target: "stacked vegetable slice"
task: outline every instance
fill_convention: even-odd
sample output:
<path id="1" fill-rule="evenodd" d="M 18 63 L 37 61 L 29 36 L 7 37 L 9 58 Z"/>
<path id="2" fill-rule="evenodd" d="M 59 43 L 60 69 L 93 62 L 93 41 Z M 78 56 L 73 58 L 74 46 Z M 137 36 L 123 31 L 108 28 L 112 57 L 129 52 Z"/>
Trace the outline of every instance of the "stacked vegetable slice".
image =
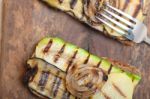
<path id="1" fill-rule="evenodd" d="M 101 33 L 103 33 L 112 38 L 114 38 L 120 41 L 125 44 L 131 45 L 135 44 L 134 43 L 126 38 L 122 35 L 113 30 L 96 19 L 95 20 L 95 15 L 96 17 L 97 13 L 102 13 L 100 12 L 103 5 L 103 3 L 107 2 L 111 5 L 119 9 L 132 16 L 138 20 L 143 21 L 145 17 L 148 7 L 147 8 L 146 3 L 149 1 L 143 0 L 40 0 L 47 3 L 51 6 L 55 8 L 59 9 L 76 18 L 85 23 L 89 25 L 93 28 L 97 30 L 102 31 Z M 115 24 L 111 24 L 115 27 L 117 26 Z"/>
<path id="2" fill-rule="evenodd" d="M 100 91 L 95 93 L 95 94 L 89 97 L 92 99 L 132 99 L 133 93 L 135 88 L 139 81 L 140 81 L 141 77 L 139 73 L 134 67 L 120 63 L 120 62 L 110 60 L 110 59 L 99 57 L 89 53 L 83 49 L 76 46 L 72 44 L 66 42 L 59 38 L 46 37 L 39 42 L 36 47 L 35 52 L 32 58 L 28 60 L 29 69 L 28 70 L 25 77 L 28 84 L 28 86 L 31 91 L 39 96 L 58 99 L 72 99 L 77 98 L 71 94 L 69 90 L 67 90 L 66 80 L 66 76 L 68 73 L 68 69 L 73 66 L 75 67 L 78 66 L 82 65 L 87 66 L 89 65 L 96 68 L 99 68 L 107 75 L 103 78 L 105 81 Z"/>

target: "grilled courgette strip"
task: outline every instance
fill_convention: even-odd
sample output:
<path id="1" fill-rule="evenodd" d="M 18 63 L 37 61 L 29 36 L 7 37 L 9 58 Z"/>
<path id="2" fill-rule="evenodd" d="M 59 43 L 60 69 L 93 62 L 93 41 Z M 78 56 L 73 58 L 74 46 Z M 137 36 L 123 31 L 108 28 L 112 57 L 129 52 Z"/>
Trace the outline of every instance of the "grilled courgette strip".
<path id="1" fill-rule="evenodd" d="M 36 94 L 37 94 L 51 98 L 62 99 L 62 92 L 55 94 L 55 96 L 55 97 L 49 93 L 54 94 L 54 92 L 50 92 L 48 91 L 53 89 L 49 83 L 53 82 L 53 79 L 49 79 L 49 74 L 53 74 L 53 78 L 63 78 L 62 83 L 63 81 L 61 88 L 66 89 L 65 83 L 65 79 L 64 79 L 67 73 L 67 69 L 72 66 L 83 65 L 87 65 L 94 66 L 103 70 L 107 75 L 106 82 L 102 88 L 101 92 L 94 95 L 89 98 L 92 99 L 117 99 L 115 98 L 122 99 L 132 99 L 133 94 L 134 90 L 141 78 L 140 74 L 138 72 L 134 67 L 127 65 L 123 65 L 122 63 L 118 63 L 106 58 L 96 56 L 92 54 L 91 54 L 83 49 L 76 46 L 72 44 L 68 43 L 61 39 L 56 37 L 46 37 L 39 42 L 36 47 L 35 53 L 33 57 L 37 57 L 36 58 L 32 60 L 32 59 L 27 62 L 30 66 L 30 68 L 38 67 L 36 74 L 32 73 L 30 80 L 28 85 L 32 92 Z M 39 81 L 40 83 L 40 78 L 45 80 L 41 82 L 47 85 L 42 87 L 42 90 Z M 74 98 L 72 95 L 72 98 L 63 98 L 66 99 L 70 99 Z M 59 86 L 59 84 L 55 82 L 54 83 Z M 54 71 L 58 71 L 59 73 L 58 74 Z M 46 88 L 46 86 L 50 89 L 44 89 Z M 59 87 L 56 88 L 59 90 Z M 110 88 L 111 90 L 108 89 Z"/>
<path id="2" fill-rule="evenodd" d="M 146 11 L 144 9 L 148 8 L 145 6 L 146 2 L 146 0 L 40 0 L 46 2 L 51 6 L 53 7 L 61 10 L 76 18 L 81 21 L 89 25 L 93 28 L 100 31 L 103 31 L 99 33 L 103 33 L 106 34 L 106 35 L 116 39 L 126 44 L 131 45 L 133 44 L 133 42 L 127 39 L 122 35 L 111 29 L 107 26 L 96 20 L 94 14 L 95 16 L 95 9 L 97 13 L 100 10 L 96 10 L 96 9 L 101 7 L 104 2 L 108 2 L 109 3 L 113 6 L 124 11 L 126 13 L 127 13 L 141 21 L 143 21 L 145 17 L 146 14 L 145 13 Z M 94 4 L 95 6 L 93 8 L 92 3 L 94 2 L 96 4 Z M 116 25 L 113 26 L 116 27 Z M 100 3 L 97 3 L 98 2 Z"/>

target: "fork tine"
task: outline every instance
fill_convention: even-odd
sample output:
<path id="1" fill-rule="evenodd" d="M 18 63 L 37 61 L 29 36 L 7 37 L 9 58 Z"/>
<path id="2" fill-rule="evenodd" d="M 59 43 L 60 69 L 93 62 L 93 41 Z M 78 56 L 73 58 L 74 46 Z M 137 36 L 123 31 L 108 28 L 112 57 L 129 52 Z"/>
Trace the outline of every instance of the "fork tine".
<path id="1" fill-rule="evenodd" d="M 118 22 L 115 20 L 102 13 L 99 15 L 101 15 L 105 18 L 110 21 L 114 24 L 115 24 L 119 27 L 126 31 L 130 30 L 129 29 L 128 27 L 124 25 L 119 22 Z"/>
<path id="2" fill-rule="evenodd" d="M 130 22 L 116 14 L 115 14 L 110 11 L 106 9 L 102 9 L 109 14 L 117 19 L 118 19 L 127 25 L 131 27 L 135 26 L 134 25 L 134 24 Z"/>
<path id="3" fill-rule="evenodd" d="M 137 20 L 131 16 L 118 9 L 113 7 L 108 4 L 106 4 L 106 6 L 121 14 L 127 18 L 128 18 L 134 22 L 137 22 Z"/>
<path id="4" fill-rule="evenodd" d="M 115 27 L 109 23 L 100 18 L 96 16 L 97 19 L 106 25 L 114 30 L 122 35 L 126 35 L 127 34 L 123 31 Z"/>

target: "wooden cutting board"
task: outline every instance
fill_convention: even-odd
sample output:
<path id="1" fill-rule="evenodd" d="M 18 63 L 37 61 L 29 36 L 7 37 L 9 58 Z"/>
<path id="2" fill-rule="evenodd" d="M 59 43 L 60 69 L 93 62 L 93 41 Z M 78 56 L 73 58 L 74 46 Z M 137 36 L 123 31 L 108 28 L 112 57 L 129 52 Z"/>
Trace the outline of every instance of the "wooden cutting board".
<path id="1" fill-rule="evenodd" d="M 150 46 L 144 44 L 140 44 L 132 47 L 126 46 L 121 44 L 115 40 L 110 39 L 106 37 L 99 32 L 92 29 L 88 26 L 61 12 L 56 10 L 49 7 L 37 0 L 4 0 L 3 5 L 3 11 L 2 34 L 0 31 L 0 47 L 0 53 L 1 51 L 0 58 L 0 99 L 39 99 L 30 93 L 27 88 L 23 85 L 22 80 L 24 72 L 25 74 L 26 61 L 32 54 L 36 44 L 42 37 L 49 36 L 55 36 L 63 38 L 65 40 L 75 44 L 83 48 L 87 49 L 94 54 L 101 56 L 108 57 L 128 63 L 136 66 L 143 74 L 143 78 L 136 90 L 134 95 L 134 99 L 150 99 L 150 84 L 149 86 L 150 80 Z M 148 16 L 145 22 L 150 32 L 150 10 Z"/>

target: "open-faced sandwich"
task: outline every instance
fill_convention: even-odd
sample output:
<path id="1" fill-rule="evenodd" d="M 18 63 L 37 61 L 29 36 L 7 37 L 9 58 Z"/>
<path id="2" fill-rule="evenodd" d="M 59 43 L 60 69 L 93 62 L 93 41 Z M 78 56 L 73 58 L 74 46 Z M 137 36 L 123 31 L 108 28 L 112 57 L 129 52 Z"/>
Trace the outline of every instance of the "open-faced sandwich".
<path id="1" fill-rule="evenodd" d="M 106 58 L 96 56 L 86 51 L 85 50 L 74 45 L 66 42 L 59 38 L 45 37 L 47 38 L 42 39 L 37 45 L 34 53 L 32 57 L 32 58 L 27 61 L 28 67 L 28 69 L 25 76 L 25 80 L 30 90 L 35 94 L 40 97 L 44 97 L 50 99 L 106 99 L 132 99 L 135 88 L 139 82 L 141 78 L 140 74 L 135 67 L 125 64 Z"/>
<path id="2" fill-rule="evenodd" d="M 133 45 L 134 43 L 122 35 L 114 31 L 110 28 L 98 20 L 96 18 L 97 13 L 100 13 L 101 9 L 102 8 L 104 3 L 106 3 L 106 2 L 115 7 L 136 18 L 141 21 L 143 21 L 143 20 L 146 15 L 146 11 L 147 7 L 145 6 L 146 4 L 146 0 L 40 0 L 46 2 L 51 6 L 53 7 L 61 10 L 76 18 L 81 21 L 87 24 L 93 28 L 100 31 L 108 36 L 112 38 L 114 38 L 120 41 L 125 44 L 129 45 Z"/>

